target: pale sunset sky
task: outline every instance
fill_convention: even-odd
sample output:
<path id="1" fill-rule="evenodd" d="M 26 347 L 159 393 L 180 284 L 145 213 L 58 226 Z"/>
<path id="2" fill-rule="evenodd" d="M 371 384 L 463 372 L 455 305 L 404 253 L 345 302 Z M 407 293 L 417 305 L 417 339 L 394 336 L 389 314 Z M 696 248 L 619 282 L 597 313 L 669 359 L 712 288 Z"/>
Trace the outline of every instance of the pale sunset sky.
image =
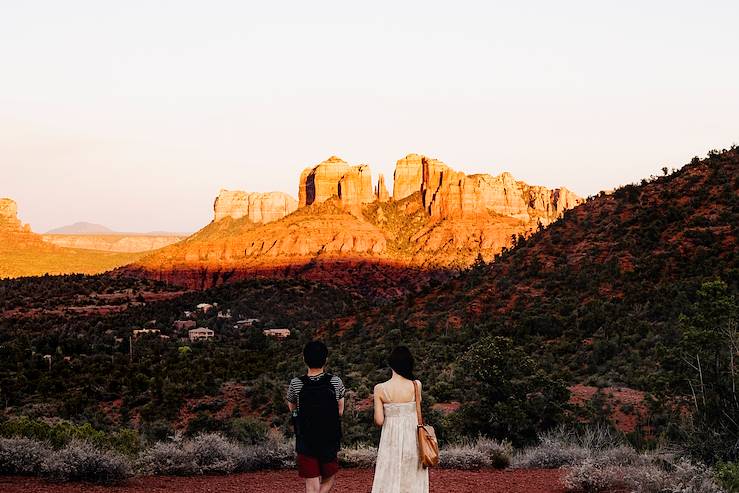
<path id="1" fill-rule="evenodd" d="M 739 142 L 739 1 L 587 1 L 475 2 L 459 1 L 290 2 L 206 1 L 0 0 L 0 196 L 17 200 L 21 219 L 38 232 L 78 221 L 98 222 L 118 231 L 195 231 L 211 220 L 213 200 L 220 188 L 287 192 L 296 197 L 300 170 L 335 154 L 354 164 L 369 163 L 375 177 L 382 171 L 391 190 L 394 161 L 412 152 L 433 156 L 462 171 L 497 174 L 505 170 L 530 184 L 567 187 L 584 196 L 657 173 L 662 166 L 679 167 L 695 156 Z"/>

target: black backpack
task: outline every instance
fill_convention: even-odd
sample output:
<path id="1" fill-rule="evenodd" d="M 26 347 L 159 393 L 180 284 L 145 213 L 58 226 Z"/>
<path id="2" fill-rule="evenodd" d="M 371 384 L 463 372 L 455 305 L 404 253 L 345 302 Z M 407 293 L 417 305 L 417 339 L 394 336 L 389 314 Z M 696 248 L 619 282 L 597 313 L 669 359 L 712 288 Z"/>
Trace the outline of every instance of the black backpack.
<path id="1" fill-rule="evenodd" d="M 294 420 L 296 440 L 296 449 L 298 453 L 331 461 L 338 453 L 341 436 L 341 427 L 336 393 L 331 381 L 332 375 L 326 374 L 315 380 L 305 376 L 300 378 L 303 386 L 298 395 L 298 406 L 297 415 Z"/>

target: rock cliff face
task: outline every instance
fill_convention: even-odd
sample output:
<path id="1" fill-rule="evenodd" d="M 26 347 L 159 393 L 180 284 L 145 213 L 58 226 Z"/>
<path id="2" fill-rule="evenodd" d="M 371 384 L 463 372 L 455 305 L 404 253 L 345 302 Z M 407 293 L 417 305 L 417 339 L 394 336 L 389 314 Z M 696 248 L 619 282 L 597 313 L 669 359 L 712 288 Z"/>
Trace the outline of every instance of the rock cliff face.
<path id="1" fill-rule="evenodd" d="M 280 219 L 298 209 L 298 203 L 293 197 L 281 192 L 257 193 L 249 193 L 241 191 L 233 191 L 222 189 L 214 202 L 214 221 L 218 221 L 226 217 L 237 219 L 245 217 L 254 223 L 268 223 Z"/>
<path id="2" fill-rule="evenodd" d="M 314 167 L 305 169 L 301 174 L 299 188 L 299 206 L 303 207 L 316 203 L 322 203 L 335 196 L 339 198 L 342 206 L 346 210 L 356 215 L 361 213 L 363 205 L 375 201 L 370 168 L 366 165 L 351 166 L 337 156 L 333 156 Z"/>
<path id="3" fill-rule="evenodd" d="M 24 230 L 21 222 L 17 217 L 17 205 L 14 200 L 7 198 L 0 198 L 0 231 L 11 232 L 18 232 Z"/>
<path id="4" fill-rule="evenodd" d="M 380 174 L 378 179 L 378 183 L 375 192 L 375 196 L 378 201 L 382 203 L 388 202 L 390 198 L 389 195 L 388 190 L 385 183 L 384 175 Z"/>
<path id="5" fill-rule="evenodd" d="M 395 175 L 394 200 L 400 200 L 419 190 L 423 203 L 430 217 L 437 219 L 449 219 L 470 218 L 491 213 L 511 217 L 526 223 L 532 222 L 546 225 L 557 219 L 564 211 L 577 205 L 582 202 L 581 198 L 564 188 L 552 190 L 539 186 L 532 186 L 520 181 L 516 181 L 510 173 L 505 172 L 497 176 L 485 174 L 466 175 L 462 172 L 456 171 L 440 161 L 415 154 L 411 154 L 398 161 Z"/>
<path id="6" fill-rule="evenodd" d="M 394 176 L 393 199 L 397 201 L 401 200 L 417 192 L 421 191 L 421 185 L 423 181 L 423 160 L 422 156 L 415 154 L 409 154 L 404 158 L 397 161 Z"/>
<path id="7" fill-rule="evenodd" d="M 381 175 L 374 189 L 368 165 L 352 166 L 335 156 L 303 171 L 300 176 L 298 210 L 286 216 L 283 207 L 271 218 L 251 216 L 250 194 L 223 191 L 216 202 L 216 220 L 188 239 L 149 255 L 128 271 L 198 288 L 255 275 L 298 275 L 307 278 L 320 271 L 329 279 L 361 285 L 367 272 L 356 265 L 392 266 L 392 277 L 399 280 L 398 271 L 403 269 L 417 273 L 446 272 L 470 265 L 479 254 L 488 260 L 511 243 L 511 237 L 528 233 L 556 219 L 563 211 L 580 203 L 582 199 L 565 189 L 551 190 L 517 181 L 508 172 L 497 176 L 482 174 L 469 175 L 455 170 L 438 160 L 412 153 L 397 162 L 392 200 Z M 346 270 L 346 262 L 351 262 L 354 275 Z M 250 217 L 250 222 L 235 222 L 242 217 Z"/>

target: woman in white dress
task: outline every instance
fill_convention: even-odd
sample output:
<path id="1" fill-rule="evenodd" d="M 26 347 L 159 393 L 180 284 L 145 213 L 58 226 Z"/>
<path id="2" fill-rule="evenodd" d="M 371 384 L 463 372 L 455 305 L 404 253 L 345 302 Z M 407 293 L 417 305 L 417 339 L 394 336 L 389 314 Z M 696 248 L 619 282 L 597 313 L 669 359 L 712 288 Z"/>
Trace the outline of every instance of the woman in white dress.
<path id="1" fill-rule="evenodd" d="M 387 381 L 376 385 L 374 389 L 374 420 L 377 425 L 382 427 L 381 439 L 378 450 L 372 493 L 429 493 L 429 481 L 428 470 L 422 466 L 418 456 L 417 427 L 418 423 L 416 411 L 414 382 L 418 384 L 420 397 L 421 383 L 413 378 L 413 357 L 407 347 L 399 346 L 392 351 L 389 361 L 393 376 Z"/>

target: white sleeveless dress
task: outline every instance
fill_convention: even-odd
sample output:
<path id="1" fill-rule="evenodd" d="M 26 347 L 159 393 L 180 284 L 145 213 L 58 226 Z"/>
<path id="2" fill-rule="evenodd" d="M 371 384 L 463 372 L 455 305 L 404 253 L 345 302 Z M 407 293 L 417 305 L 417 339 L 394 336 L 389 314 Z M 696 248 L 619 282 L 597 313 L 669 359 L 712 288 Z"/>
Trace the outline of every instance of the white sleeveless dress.
<path id="1" fill-rule="evenodd" d="M 382 429 L 375 470 L 372 493 L 429 493 L 429 482 L 428 469 L 421 466 L 418 454 L 417 435 L 417 420 L 415 400 L 407 403 L 385 403 L 383 407 L 385 419 Z M 387 397 L 383 384 L 382 389 Z"/>

